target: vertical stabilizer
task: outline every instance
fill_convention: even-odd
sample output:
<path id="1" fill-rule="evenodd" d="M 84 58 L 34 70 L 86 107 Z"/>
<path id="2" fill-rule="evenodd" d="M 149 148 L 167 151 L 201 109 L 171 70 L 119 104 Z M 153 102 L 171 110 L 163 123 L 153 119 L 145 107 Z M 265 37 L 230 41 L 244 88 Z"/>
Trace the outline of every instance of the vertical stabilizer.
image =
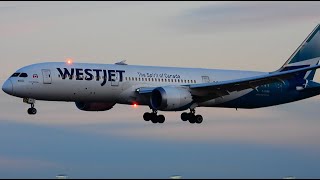
<path id="1" fill-rule="evenodd" d="M 318 64 L 320 59 L 320 24 L 318 24 L 309 35 L 296 50 L 279 70 L 280 71 L 284 71 L 301 68 L 310 66 Z M 307 71 L 303 78 L 306 79 L 311 80 L 314 78 L 315 72 L 317 70 Z"/>

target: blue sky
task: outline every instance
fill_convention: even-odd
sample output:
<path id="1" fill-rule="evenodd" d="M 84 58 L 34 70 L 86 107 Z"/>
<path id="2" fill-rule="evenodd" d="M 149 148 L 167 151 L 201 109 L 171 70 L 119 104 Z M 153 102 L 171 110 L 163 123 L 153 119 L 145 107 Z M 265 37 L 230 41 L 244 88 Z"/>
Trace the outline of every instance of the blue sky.
<path id="1" fill-rule="evenodd" d="M 178 174 L 185 178 L 281 178 L 285 176 L 294 176 L 298 178 L 319 178 L 320 146 L 320 123 L 318 114 L 320 96 L 284 105 L 259 109 L 241 110 L 218 108 L 198 108 L 197 113 L 204 115 L 204 122 L 200 125 L 192 125 L 181 121 L 179 112 L 164 112 L 167 120 L 164 124 L 155 124 L 143 122 L 142 114 L 150 109 L 146 107 L 133 108 L 125 105 L 117 105 L 108 112 L 84 112 L 77 109 L 73 103 L 37 101 L 38 114 L 34 116 L 27 115 L 28 105 L 22 103 L 21 99 L 7 95 L 0 91 L 0 178 L 52 178 L 59 174 L 67 174 L 72 178 L 166 178 L 172 175 Z M 130 64 L 193 67 L 269 71 L 278 69 L 311 31 L 320 21 L 319 2 L 78 2 L 0 2 L 0 60 L 1 64 L 0 83 L 20 67 L 34 63 L 50 61 L 63 61 L 70 56 L 75 62 L 112 63 L 125 59 Z M 320 81 L 318 74 L 315 81 Z"/>

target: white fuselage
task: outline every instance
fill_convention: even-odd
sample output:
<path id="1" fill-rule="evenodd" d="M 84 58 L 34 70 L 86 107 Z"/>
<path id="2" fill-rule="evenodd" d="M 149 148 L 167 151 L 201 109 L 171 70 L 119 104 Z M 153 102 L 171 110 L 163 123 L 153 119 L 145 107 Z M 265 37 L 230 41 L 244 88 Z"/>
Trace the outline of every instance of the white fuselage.
<path id="1" fill-rule="evenodd" d="M 103 64 L 75 63 L 71 64 L 60 62 L 54 62 L 52 63 L 42 63 L 30 65 L 22 68 L 17 71 L 19 73 L 27 73 L 28 77 L 10 77 L 9 79 L 13 85 L 13 96 L 32 98 L 39 100 L 60 101 L 105 102 L 112 102 L 122 104 L 131 104 L 135 102 L 146 105 L 149 101 L 138 96 L 136 89 L 144 87 L 175 86 L 179 86 L 237 79 L 259 75 L 268 74 L 264 72 L 225 70 L 194 68 L 160 67 L 129 65 Z M 233 93 L 223 98 L 216 99 L 201 103 L 199 106 L 214 106 L 218 103 L 231 100 L 252 91 L 252 89 L 245 90 Z"/>

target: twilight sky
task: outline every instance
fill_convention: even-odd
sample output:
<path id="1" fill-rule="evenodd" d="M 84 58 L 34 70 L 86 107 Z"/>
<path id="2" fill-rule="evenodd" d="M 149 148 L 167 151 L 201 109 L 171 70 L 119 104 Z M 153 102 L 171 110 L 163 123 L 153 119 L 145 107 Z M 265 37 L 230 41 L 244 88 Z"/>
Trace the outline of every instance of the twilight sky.
<path id="1" fill-rule="evenodd" d="M 26 112 L 29 105 L 22 103 L 22 99 L 10 96 L 0 91 L 0 178 L 53 178 L 58 174 L 68 174 L 70 178 L 165 178 L 178 174 L 185 178 L 281 178 L 285 176 L 294 176 L 298 178 L 320 178 L 320 121 L 318 113 L 320 106 L 320 96 L 293 103 L 260 109 L 244 110 L 217 108 L 198 108 L 196 113 L 203 114 L 204 122 L 200 125 L 194 125 L 180 121 L 180 112 L 164 112 L 166 119 L 165 124 L 155 124 L 144 122 L 142 116 L 144 112 L 149 111 L 148 107 L 133 108 L 125 105 L 117 105 L 109 111 L 101 112 L 84 112 L 77 109 L 73 103 L 37 101 L 38 114 L 30 117 Z M 125 59 L 128 64 L 192 67 L 268 71 L 276 70 L 281 66 L 320 21 L 320 2 L 315 2 L 0 2 L 0 59 L 1 65 L 0 80 L 1 86 L 6 78 L 20 67 L 39 62 L 62 61 L 71 56 L 76 62 L 113 63 Z M 320 81 L 319 72 L 314 80 Z"/>

